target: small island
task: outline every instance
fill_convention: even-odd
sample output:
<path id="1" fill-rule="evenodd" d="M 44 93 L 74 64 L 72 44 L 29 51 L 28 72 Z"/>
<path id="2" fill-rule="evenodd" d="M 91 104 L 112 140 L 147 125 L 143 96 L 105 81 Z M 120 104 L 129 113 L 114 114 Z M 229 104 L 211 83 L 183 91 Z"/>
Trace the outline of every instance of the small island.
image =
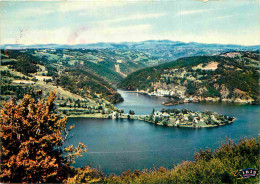
<path id="1" fill-rule="evenodd" d="M 130 110 L 129 114 L 125 114 L 120 111 L 115 111 L 111 114 L 107 116 L 103 116 L 103 118 L 122 119 L 133 119 L 140 120 L 158 125 L 164 126 L 185 127 L 193 128 L 212 127 L 217 127 L 219 126 L 233 123 L 235 120 L 235 118 L 230 116 L 218 114 L 217 112 L 206 111 L 204 112 L 196 112 L 186 109 L 179 110 L 177 109 L 163 109 L 160 111 L 155 111 L 154 109 L 150 115 L 136 115 L 135 116 L 134 111 Z"/>

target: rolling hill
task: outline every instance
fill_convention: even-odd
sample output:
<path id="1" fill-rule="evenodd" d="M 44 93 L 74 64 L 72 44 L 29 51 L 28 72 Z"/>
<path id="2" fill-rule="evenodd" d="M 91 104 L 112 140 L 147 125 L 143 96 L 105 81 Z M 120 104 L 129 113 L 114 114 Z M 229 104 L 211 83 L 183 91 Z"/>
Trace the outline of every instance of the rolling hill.
<path id="1" fill-rule="evenodd" d="M 36 56 L 32 50 L 6 50 L 1 52 L 2 64 L 1 69 L 1 99 L 5 100 L 11 97 L 15 97 L 19 99 L 21 97 L 25 94 L 40 89 L 47 95 L 48 92 L 52 90 L 57 90 L 61 92 L 61 98 L 72 98 L 76 100 L 98 101 L 100 99 L 106 100 L 113 104 L 122 101 L 123 99 L 113 86 L 97 75 L 79 64 L 74 66 L 63 64 L 59 62 L 54 62 L 48 59 L 44 59 Z"/>
<path id="2" fill-rule="evenodd" d="M 142 90 L 147 93 L 184 98 L 192 97 L 202 99 L 214 99 L 220 101 L 247 102 L 250 103 L 258 103 L 259 99 L 259 52 L 229 52 L 214 56 L 198 56 L 182 58 L 175 61 L 148 68 L 142 69 L 131 74 L 125 79 L 118 84 L 118 88 L 130 90 Z"/>
<path id="3" fill-rule="evenodd" d="M 178 41 L 164 40 L 146 40 L 148 41 L 134 42 L 107 43 L 103 42 L 90 44 L 63 45 L 55 44 L 50 44 L 42 45 L 44 44 L 33 45 L 11 44 L 1 45 L 0 47 L 3 49 L 92 49 L 127 50 L 142 51 L 149 55 L 153 57 L 158 57 L 164 60 L 159 63 L 155 64 L 160 64 L 169 61 L 184 57 L 200 55 L 210 55 L 219 54 L 224 52 L 237 51 L 250 51 L 259 49 L 259 45 L 248 46 L 227 44 L 210 44 L 191 42 L 187 43 Z"/>

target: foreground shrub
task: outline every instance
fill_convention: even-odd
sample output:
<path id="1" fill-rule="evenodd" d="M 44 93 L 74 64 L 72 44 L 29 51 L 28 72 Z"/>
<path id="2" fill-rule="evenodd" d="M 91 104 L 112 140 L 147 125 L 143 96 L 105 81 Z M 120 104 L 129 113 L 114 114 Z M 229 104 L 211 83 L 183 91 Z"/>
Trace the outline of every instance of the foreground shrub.
<path id="1" fill-rule="evenodd" d="M 104 181 L 104 174 L 100 171 L 92 168 L 88 166 L 84 167 L 86 168 L 79 168 L 75 169 L 74 167 L 74 172 L 73 176 L 68 178 L 65 182 L 69 184 L 82 183 L 103 183 Z"/>
<path id="2" fill-rule="evenodd" d="M 260 137 L 257 138 L 243 139 L 237 144 L 230 140 L 226 140 L 217 150 L 213 151 L 211 149 L 201 150 L 195 154 L 194 161 L 187 161 L 180 164 L 169 170 L 165 168 L 161 168 L 157 169 L 155 168 L 151 170 L 135 171 L 132 173 L 128 171 L 119 176 L 112 175 L 104 180 L 108 183 L 150 183 L 148 184 L 157 183 L 206 183 L 204 184 L 213 183 L 259 183 L 258 176 L 245 179 L 243 179 L 237 175 L 237 174 L 240 169 L 251 168 L 258 169 L 260 165 L 258 157 L 259 155 L 259 151 Z"/>
<path id="3" fill-rule="evenodd" d="M 0 122 L 1 131 L 0 129 L 1 144 L 1 169 L 0 176 L 1 182 L 21 183 L 22 182 L 30 183 L 43 182 L 63 182 L 70 174 L 70 164 L 74 162 L 74 156 L 80 156 L 81 152 L 85 151 L 85 145 L 81 144 L 76 148 L 70 147 L 64 150 L 68 152 L 66 157 L 62 157 L 62 146 L 68 132 L 66 129 L 67 118 L 61 118 L 52 112 L 54 105 L 55 93 L 51 93 L 50 97 L 46 100 L 38 101 L 28 95 L 26 95 L 18 105 L 14 99 L 10 102 L 6 103 L 1 111 Z"/>

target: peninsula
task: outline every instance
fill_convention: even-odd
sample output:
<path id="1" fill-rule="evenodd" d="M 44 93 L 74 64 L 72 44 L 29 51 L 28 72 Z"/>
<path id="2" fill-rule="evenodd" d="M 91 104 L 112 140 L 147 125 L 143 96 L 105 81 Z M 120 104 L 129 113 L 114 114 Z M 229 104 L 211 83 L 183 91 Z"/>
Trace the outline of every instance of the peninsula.
<path id="1" fill-rule="evenodd" d="M 217 127 L 223 125 L 234 123 L 235 119 L 234 117 L 219 114 L 216 112 L 204 111 L 206 112 L 196 112 L 186 109 L 179 110 L 177 109 L 162 109 L 161 111 L 157 111 L 153 110 L 152 114 L 146 115 L 135 115 L 134 111 L 130 110 L 128 114 L 127 114 L 122 110 L 113 111 L 111 114 L 104 114 L 100 113 L 90 114 L 72 115 L 68 117 L 72 117 L 96 118 L 124 119 L 128 119 L 139 120 L 163 126 L 176 127 L 198 128 L 209 127 Z"/>

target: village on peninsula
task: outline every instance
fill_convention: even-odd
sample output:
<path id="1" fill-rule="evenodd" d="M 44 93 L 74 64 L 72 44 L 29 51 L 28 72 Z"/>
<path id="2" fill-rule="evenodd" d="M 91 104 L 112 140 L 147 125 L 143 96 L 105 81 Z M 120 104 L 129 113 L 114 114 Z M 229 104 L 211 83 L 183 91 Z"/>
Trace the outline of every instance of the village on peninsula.
<path id="1" fill-rule="evenodd" d="M 216 112 L 213 113 L 209 111 L 201 112 L 195 112 L 190 110 L 184 109 L 180 110 L 176 109 L 163 109 L 160 111 L 156 111 L 153 109 L 152 113 L 147 115 L 135 115 L 135 112 L 132 110 L 129 111 L 129 113 L 124 113 L 124 110 L 120 109 L 111 112 L 110 114 L 105 114 L 104 111 L 100 113 L 86 114 L 71 115 L 70 117 L 74 117 L 97 118 L 104 118 L 120 120 L 124 119 L 133 120 L 139 120 L 158 125 L 169 127 L 181 127 L 194 128 L 213 127 L 217 127 L 223 125 L 234 123 L 235 119 L 234 117 L 219 114 Z"/>

